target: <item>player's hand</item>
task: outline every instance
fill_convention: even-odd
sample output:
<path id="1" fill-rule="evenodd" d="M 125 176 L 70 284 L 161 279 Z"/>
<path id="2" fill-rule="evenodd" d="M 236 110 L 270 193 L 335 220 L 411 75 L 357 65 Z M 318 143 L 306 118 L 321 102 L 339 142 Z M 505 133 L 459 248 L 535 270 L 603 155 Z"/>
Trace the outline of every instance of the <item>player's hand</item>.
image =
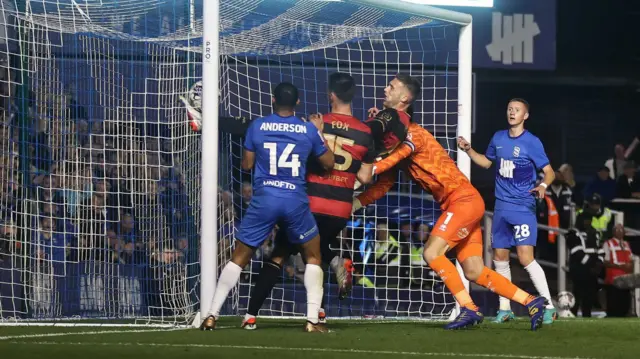
<path id="1" fill-rule="evenodd" d="M 459 136 L 457 140 L 457 144 L 460 149 L 465 152 L 467 152 L 471 149 L 471 145 L 464 137 L 460 136 Z"/>
<path id="2" fill-rule="evenodd" d="M 352 208 L 352 213 L 353 213 L 363 207 L 360 201 L 356 198 L 353 199 Z"/>
<path id="3" fill-rule="evenodd" d="M 316 113 L 309 116 L 309 120 L 321 133 L 323 130 L 324 124 L 323 117 L 320 113 Z"/>
<path id="4" fill-rule="evenodd" d="M 374 107 L 373 107 L 368 110 L 368 117 L 371 118 L 375 117 L 380 111 L 378 108 Z"/>
<path id="5" fill-rule="evenodd" d="M 530 193 L 534 193 L 535 197 L 539 199 L 541 199 L 545 197 L 546 192 L 546 188 L 540 185 L 530 191 Z"/>

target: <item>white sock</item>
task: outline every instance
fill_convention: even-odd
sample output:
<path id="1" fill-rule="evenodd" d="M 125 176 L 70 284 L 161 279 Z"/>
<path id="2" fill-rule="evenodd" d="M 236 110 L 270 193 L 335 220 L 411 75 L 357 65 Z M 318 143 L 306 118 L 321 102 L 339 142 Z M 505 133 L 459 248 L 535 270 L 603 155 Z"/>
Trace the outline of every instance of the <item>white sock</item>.
<path id="1" fill-rule="evenodd" d="M 245 313 L 244 321 L 246 321 L 250 319 L 255 318 L 255 316 L 253 315 L 251 315 L 247 313 L 246 315 Z"/>
<path id="2" fill-rule="evenodd" d="M 312 323 L 317 324 L 319 320 L 318 315 L 321 304 L 323 292 L 323 271 L 320 266 L 312 264 L 306 264 L 304 276 L 304 283 L 307 294 L 307 320 Z"/>
<path id="3" fill-rule="evenodd" d="M 242 270 L 243 269 L 236 264 L 230 261 L 225 266 L 218 280 L 217 286 L 215 290 L 210 309 L 209 310 L 209 315 L 212 315 L 217 318 L 224 303 L 227 298 L 230 291 L 238 282 Z"/>
<path id="4" fill-rule="evenodd" d="M 554 308 L 550 294 L 550 290 L 549 289 L 544 271 L 540 265 L 535 260 L 528 264 L 524 269 L 528 272 L 533 283 L 538 293 L 548 301 L 546 308 L 550 309 Z"/>
<path id="5" fill-rule="evenodd" d="M 511 276 L 510 265 L 509 261 L 498 261 L 494 260 L 495 270 L 496 272 L 511 281 Z M 510 300 L 511 299 L 500 296 L 499 299 L 499 309 L 502 310 L 511 311 Z"/>

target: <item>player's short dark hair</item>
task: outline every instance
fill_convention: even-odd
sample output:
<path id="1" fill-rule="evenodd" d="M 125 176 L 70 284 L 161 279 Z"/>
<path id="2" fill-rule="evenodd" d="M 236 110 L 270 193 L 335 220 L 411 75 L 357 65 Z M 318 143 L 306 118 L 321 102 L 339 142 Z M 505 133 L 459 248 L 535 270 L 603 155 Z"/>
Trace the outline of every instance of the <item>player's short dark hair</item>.
<path id="1" fill-rule="evenodd" d="M 421 90 L 421 82 L 417 79 L 408 75 L 404 74 L 397 74 L 396 77 L 409 91 L 411 95 L 411 102 L 412 102 L 419 97 Z"/>
<path id="2" fill-rule="evenodd" d="M 328 91 L 335 94 L 338 99 L 344 103 L 351 103 L 355 95 L 356 87 L 355 82 L 352 76 L 346 73 L 338 72 L 330 74 L 329 78 Z"/>
<path id="3" fill-rule="evenodd" d="M 529 111 L 530 113 L 530 106 L 529 102 L 522 98 L 514 98 L 509 101 L 510 102 L 517 102 L 522 103 L 525 107 L 528 113 Z"/>
<path id="4" fill-rule="evenodd" d="M 273 95 L 275 99 L 275 105 L 278 107 L 295 108 L 299 99 L 298 89 L 292 84 L 287 82 L 282 82 L 276 86 L 276 87 L 273 91 Z"/>

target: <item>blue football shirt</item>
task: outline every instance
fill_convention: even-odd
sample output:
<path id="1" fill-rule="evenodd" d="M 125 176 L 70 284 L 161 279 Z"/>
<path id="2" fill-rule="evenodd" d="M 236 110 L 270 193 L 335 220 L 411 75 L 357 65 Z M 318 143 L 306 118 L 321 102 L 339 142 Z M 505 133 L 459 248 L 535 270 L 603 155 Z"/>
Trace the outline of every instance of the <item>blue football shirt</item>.
<path id="1" fill-rule="evenodd" d="M 278 197 L 306 199 L 306 167 L 307 159 L 311 156 L 319 157 L 328 150 L 320 133 L 312 123 L 305 122 L 296 116 L 281 117 L 275 113 L 266 117 L 257 119 L 249 126 L 245 138 L 244 148 L 256 154 L 253 181 L 254 195 L 270 195 Z"/>
<path id="2" fill-rule="evenodd" d="M 537 171 L 549 164 L 543 145 L 538 138 L 526 130 L 519 137 L 510 137 L 507 129 L 495 133 L 484 155 L 495 164 L 496 172 L 495 190 L 496 202 L 495 210 L 535 211 L 535 196 L 530 191 L 535 187 Z"/>

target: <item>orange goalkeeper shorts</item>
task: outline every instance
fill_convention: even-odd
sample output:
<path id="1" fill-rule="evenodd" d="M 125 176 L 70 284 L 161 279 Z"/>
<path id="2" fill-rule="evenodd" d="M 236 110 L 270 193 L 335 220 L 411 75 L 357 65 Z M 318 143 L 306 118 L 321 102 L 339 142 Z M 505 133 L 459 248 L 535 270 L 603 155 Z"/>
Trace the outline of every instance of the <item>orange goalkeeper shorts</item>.
<path id="1" fill-rule="evenodd" d="M 447 200 L 447 204 L 431 232 L 432 236 L 440 237 L 446 240 L 450 248 L 455 248 L 457 252 L 457 259 L 461 262 L 470 257 L 474 256 L 478 256 L 482 257 L 483 251 L 482 232 L 480 226 L 480 222 L 484 216 L 485 208 L 484 202 L 480 195 L 474 187 L 469 188 L 462 188 L 452 194 L 450 199 Z"/>

